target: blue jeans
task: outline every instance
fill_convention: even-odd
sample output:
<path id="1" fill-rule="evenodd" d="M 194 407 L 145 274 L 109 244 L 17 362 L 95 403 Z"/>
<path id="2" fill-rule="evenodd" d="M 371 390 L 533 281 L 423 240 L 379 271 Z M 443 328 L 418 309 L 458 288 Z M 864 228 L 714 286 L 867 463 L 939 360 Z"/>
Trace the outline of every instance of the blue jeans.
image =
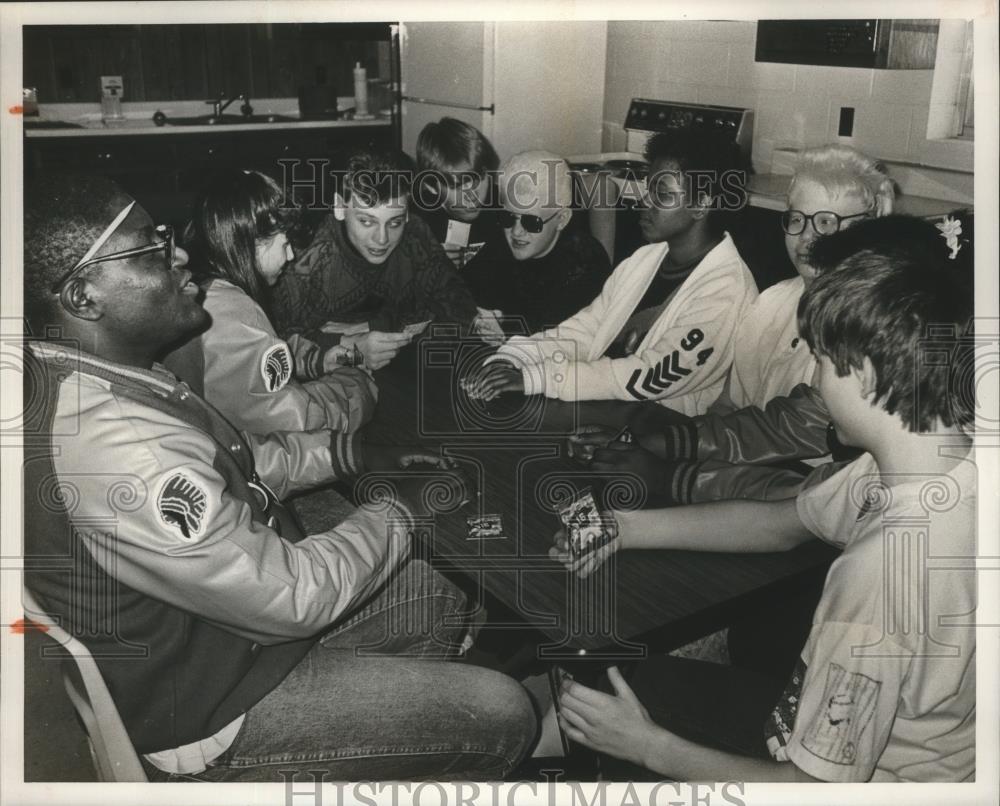
<path id="1" fill-rule="evenodd" d="M 494 671 L 434 658 L 455 655 L 469 626 L 465 595 L 422 561 L 410 561 L 365 607 L 325 635 L 276 688 L 250 709 L 232 746 L 200 775 L 168 775 L 157 770 L 151 773 L 150 780 L 245 781 L 297 781 L 464 780 L 501 780 L 526 754 L 536 735 L 536 718 L 524 689 L 514 680 Z"/>

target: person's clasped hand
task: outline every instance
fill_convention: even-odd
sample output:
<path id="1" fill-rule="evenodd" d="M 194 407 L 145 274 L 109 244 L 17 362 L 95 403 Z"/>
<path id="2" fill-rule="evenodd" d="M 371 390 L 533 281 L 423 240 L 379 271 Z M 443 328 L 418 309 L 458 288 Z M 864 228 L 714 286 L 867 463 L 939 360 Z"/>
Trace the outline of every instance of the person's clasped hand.
<path id="1" fill-rule="evenodd" d="M 654 734 L 661 729 L 653 722 L 648 712 L 625 681 L 617 667 L 613 666 L 606 671 L 615 693 L 611 694 L 587 687 L 577 681 L 568 678 L 563 681 L 559 696 L 560 713 L 559 718 L 561 726 L 569 739 L 597 751 L 644 766 L 646 751 Z"/>
<path id="2" fill-rule="evenodd" d="M 621 433 L 621 428 L 597 424 L 588 424 L 582 426 L 567 437 L 567 450 L 568 456 L 581 463 L 589 463 L 593 458 L 595 450 L 606 447 Z"/>
<path id="3" fill-rule="evenodd" d="M 376 331 L 370 331 L 366 333 L 352 336 L 346 336 L 341 339 L 341 345 L 351 349 L 355 344 L 363 357 L 364 365 L 372 370 L 377 370 L 387 365 L 398 353 L 405 346 L 411 342 L 413 336 L 407 333 Z"/>
<path id="4" fill-rule="evenodd" d="M 521 370 L 509 363 L 497 361 L 478 369 L 462 379 L 462 386 L 470 398 L 487 401 L 491 400 L 506 392 L 524 392 L 524 384 Z"/>

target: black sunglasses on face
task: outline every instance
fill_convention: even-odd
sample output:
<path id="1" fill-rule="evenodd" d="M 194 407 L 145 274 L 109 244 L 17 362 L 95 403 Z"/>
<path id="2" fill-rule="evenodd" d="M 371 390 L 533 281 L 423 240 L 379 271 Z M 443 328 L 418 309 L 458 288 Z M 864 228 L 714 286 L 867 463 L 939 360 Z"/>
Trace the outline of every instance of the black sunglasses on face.
<path id="1" fill-rule="evenodd" d="M 163 240 L 152 244 L 112 253 L 89 259 L 79 263 L 64 274 L 49 287 L 52 293 L 58 293 L 64 284 L 79 272 L 90 265 L 141 256 L 162 251 L 165 256 L 168 269 L 172 267 L 175 259 L 176 251 L 176 246 L 173 228 L 168 225 L 159 225 L 154 230 L 154 234 Z"/>
<path id="2" fill-rule="evenodd" d="M 522 226 L 526 232 L 536 234 L 541 232 L 545 223 L 552 219 L 562 211 L 558 211 L 547 218 L 543 219 L 540 216 L 528 214 L 518 214 L 512 213 L 506 210 L 500 210 L 498 216 L 500 226 L 504 229 L 511 229 L 519 218 Z"/>

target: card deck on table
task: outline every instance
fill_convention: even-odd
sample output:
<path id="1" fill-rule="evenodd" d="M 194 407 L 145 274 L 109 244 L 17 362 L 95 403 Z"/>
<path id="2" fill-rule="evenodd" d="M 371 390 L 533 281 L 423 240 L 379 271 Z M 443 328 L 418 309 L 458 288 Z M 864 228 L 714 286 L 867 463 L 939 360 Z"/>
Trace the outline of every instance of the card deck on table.
<path id="1" fill-rule="evenodd" d="M 490 514 L 479 517 L 468 517 L 466 520 L 468 531 L 468 540 L 479 539 L 502 538 L 503 534 L 502 517 L 498 514 Z"/>

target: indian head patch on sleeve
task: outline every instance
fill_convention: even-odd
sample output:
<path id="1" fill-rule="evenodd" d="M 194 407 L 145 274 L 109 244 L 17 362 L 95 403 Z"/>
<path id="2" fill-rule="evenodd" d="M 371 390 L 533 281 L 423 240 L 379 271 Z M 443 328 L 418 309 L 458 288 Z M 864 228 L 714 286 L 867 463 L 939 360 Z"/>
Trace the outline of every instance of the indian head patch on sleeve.
<path id="1" fill-rule="evenodd" d="M 837 663 L 830 663 L 827 669 L 827 675 L 822 704 L 822 716 L 811 723 L 801 740 L 802 746 L 814 755 L 831 763 L 848 766 L 854 764 L 858 751 L 859 740 L 872 719 L 881 687 L 881 682 L 860 673 L 851 673 Z"/>
<path id="2" fill-rule="evenodd" d="M 195 540 L 203 534 L 208 513 L 208 497 L 202 485 L 189 475 L 183 472 L 175 472 L 164 479 L 160 485 L 156 500 L 157 514 L 161 522 L 168 530 L 187 540 Z"/>
<path id="3" fill-rule="evenodd" d="M 291 351 L 284 342 L 279 342 L 265 351 L 261 358 L 260 367 L 261 377 L 268 392 L 276 392 L 285 386 L 291 378 L 293 365 Z"/>

